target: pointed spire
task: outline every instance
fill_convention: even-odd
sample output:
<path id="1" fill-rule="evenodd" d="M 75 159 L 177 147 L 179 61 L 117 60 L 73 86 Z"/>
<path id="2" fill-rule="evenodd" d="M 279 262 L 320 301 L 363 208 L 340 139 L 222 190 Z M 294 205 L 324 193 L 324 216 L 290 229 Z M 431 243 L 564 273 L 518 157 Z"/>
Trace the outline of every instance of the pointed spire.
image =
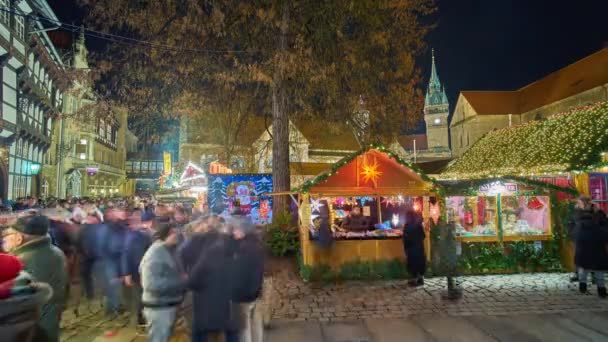
<path id="1" fill-rule="evenodd" d="M 88 52 L 86 47 L 85 38 L 85 29 L 83 25 L 81 25 L 79 36 L 75 43 L 75 50 L 73 66 L 79 69 L 88 69 L 88 63 L 87 58 Z"/>
<path id="2" fill-rule="evenodd" d="M 437 71 L 435 60 L 434 49 L 431 49 L 432 54 L 432 58 L 431 73 L 427 89 L 427 93 L 425 99 L 425 105 L 434 105 L 447 104 L 447 96 L 445 95 L 445 91 L 440 82 Z"/>
<path id="3" fill-rule="evenodd" d="M 79 39 L 79 43 L 81 46 L 85 46 L 85 32 L 84 25 L 81 25 Z"/>

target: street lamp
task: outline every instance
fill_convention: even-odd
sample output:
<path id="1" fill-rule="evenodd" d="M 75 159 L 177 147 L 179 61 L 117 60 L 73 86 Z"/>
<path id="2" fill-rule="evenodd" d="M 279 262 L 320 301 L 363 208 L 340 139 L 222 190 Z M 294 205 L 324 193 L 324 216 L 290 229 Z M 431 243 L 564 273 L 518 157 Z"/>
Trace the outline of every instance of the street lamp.
<path id="1" fill-rule="evenodd" d="M 31 163 L 30 166 L 30 170 L 32 175 L 37 175 L 39 172 L 41 168 L 41 164 L 37 163 Z"/>

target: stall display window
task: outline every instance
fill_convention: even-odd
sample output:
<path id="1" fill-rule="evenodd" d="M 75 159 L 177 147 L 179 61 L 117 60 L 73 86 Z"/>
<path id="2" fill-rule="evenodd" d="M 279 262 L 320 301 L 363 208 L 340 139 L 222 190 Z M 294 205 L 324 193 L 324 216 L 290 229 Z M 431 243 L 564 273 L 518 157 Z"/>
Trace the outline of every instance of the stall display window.
<path id="1" fill-rule="evenodd" d="M 497 212 L 496 206 L 497 204 L 496 197 L 476 196 L 470 197 L 458 196 L 448 197 L 447 204 L 448 214 L 455 224 L 456 235 L 466 237 L 473 237 L 496 236 L 497 232 L 496 216 Z"/>
<path id="2" fill-rule="evenodd" d="M 607 184 L 608 176 L 607 174 L 591 174 L 589 178 L 589 183 L 591 198 L 595 205 L 597 205 L 599 209 L 603 210 L 604 212 L 608 212 L 608 188 Z"/>
<path id="3" fill-rule="evenodd" d="M 537 236 L 548 235 L 550 232 L 549 210 L 550 202 L 548 196 L 505 196 L 501 198 L 501 212 L 503 236 Z"/>

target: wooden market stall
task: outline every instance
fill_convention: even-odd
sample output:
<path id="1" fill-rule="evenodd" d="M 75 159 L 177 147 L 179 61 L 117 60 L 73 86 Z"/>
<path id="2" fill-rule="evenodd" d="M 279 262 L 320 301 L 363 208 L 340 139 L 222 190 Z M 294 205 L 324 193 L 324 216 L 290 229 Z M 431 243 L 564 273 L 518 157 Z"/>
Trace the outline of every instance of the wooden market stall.
<path id="1" fill-rule="evenodd" d="M 504 177 L 500 178 L 450 181 L 439 181 L 446 194 L 444 199 L 447 222 L 453 222 L 455 226 L 455 234 L 458 241 L 467 242 L 501 242 L 524 241 L 545 241 L 553 239 L 554 224 L 557 219 L 553 212 L 553 208 L 558 200 L 556 195 L 560 193 L 573 196 L 578 192 L 573 188 L 568 188 L 551 185 L 543 182 L 520 178 Z"/>
<path id="2" fill-rule="evenodd" d="M 595 205 L 608 210 L 608 133 L 608 102 L 599 102 L 562 113 L 558 113 L 544 120 L 534 121 L 519 125 L 491 131 L 480 139 L 438 177 L 441 181 L 465 182 L 486 179 L 517 178 L 528 184 L 532 182 L 542 183 L 554 188 L 556 195 L 549 199 L 553 202 L 545 204 L 547 195 L 533 198 L 529 195 L 514 194 L 513 206 L 520 211 L 530 208 L 545 206 L 550 210 L 557 203 L 573 197 L 576 192 L 590 196 Z M 537 229 L 535 234 L 520 236 L 503 235 L 505 240 L 536 240 L 550 239 L 552 230 Z M 563 239 L 561 248 L 563 264 L 569 269 L 573 269 L 573 247 L 570 241 Z M 565 226 L 564 217 L 557 221 L 554 215 L 548 215 L 550 229 L 558 225 Z M 520 217 L 519 212 L 515 212 L 517 229 L 526 230 L 525 220 Z M 467 240 L 497 240 L 491 236 L 471 236 L 461 238 Z M 495 230 L 499 228 L 498 216 L 495 216 Z M 470 214 L 461 219 L 471 222 Z M 467 207 L 460 211 L 472 212 Z"/>
<path id="3" fill-rule="evenodd" d="M 438 218 L 439 214 L 438 203 L 434 203 L 435 183 L 418 169 L 402 161 L 394 154 L 381 146 L 373 146 L 356 153 L 336 163 L 333 168 L 305 183 L 297 190 L 299 209 L 299 224 L 303 264 L 309 266 L 326 265 L 337 271 L 346 262 L 369 262 L 385 260 L 404 259 L 404 252 L 402 242 L 402 230 L 405 223 L 405 211 L 410 210 L 420 211 L 427 224 L 431 216 Z M 333 242 L 329 247 L 319 243 L 319 222 L 324 215 L 330 226 Z M 429 246 L 427 233 L 427 255 Z"/>

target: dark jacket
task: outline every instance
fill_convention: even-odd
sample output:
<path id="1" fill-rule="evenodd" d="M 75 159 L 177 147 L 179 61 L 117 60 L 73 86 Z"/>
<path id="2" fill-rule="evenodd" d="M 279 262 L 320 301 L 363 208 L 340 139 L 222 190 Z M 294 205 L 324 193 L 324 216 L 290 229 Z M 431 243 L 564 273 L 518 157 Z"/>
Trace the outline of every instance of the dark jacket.
<path id="1" fill-rule="evenodd" d="M 121 273 L 124 275 L 130 275 L 133 281 L 140 284 L 140 279 L 139 266 L 147 250 L 152 243 L 152 236 L 145 230 L 131 230 L 126 233 L 125 247 L 125 251 L 122 255 L 121 262 Z"/>
<path id="2" fill-rule="evenodd" d="M 417 215 L 408 214 L 407 224 L 404 229 L 403 240 L 403 244 L 407 260 L 407 264 L 408 272 L 413 276 L 423 275 L 426 271 L 426 260 L 424 246 L 425 233 L 421 218 Z"/>
<path id="3" fill-rule="evenodd" d="M 608 253 L 606 247 L 608 240 L 608 227 L 603 225 L 604 221 L 598 214 L 588 210 L 577 210 L 575 214 L 576 230 L 576 241 L 575 264 L 579 267 L 589 270 L 604 271 L 608 271 Z"/>
<path id="4" fill-rule="evenodd" d="M 198 331 L 236 331 L 239 327 L 239 305 L 233 301 L 233 275 L 235 251 L 235 242 L 230 236 L 216 232 L 211 232 L 191 240 L 191 248 L 200 251 L 196 261 L 184 260 L 184 266 L 189 271 L 188 286 L 193 292 L 193 330 Z M 185 255 L 190 255 L 186 249 Z"/>
<path id="5" fill-rule="evenodd" d="M 256 232 L 250 232 L 243 239 L 236 241 L 236 245 L 233 272 L 233 282 L 234 286 L 233 295 L 234 302 L 252 302 L 261 296 L 264 273 L 264 252 L 261 240 Z"/>
<path id="6" fill-rule="evenodd" d="M 123 224 L 117 223 L 100 223 L 98 224 L 87 224 L 83 225 L 80 231 L 79 242 L 79 248 L 81 252 L 85 257 L 98 260 L 100 259 L 111 260 L 119 266 L 124 253 L 126 252 L 126 245 L 125 243 L 128 230 Z"/>
<path id="7" fill-rule="evenodd" d="M 50 237 L 53 244 L 63 251 L 66 256 L 72 254 L 74 250 L 75 245 L 71 230 L 73 229 L 68 223 L 50 220 L 49 233 Z"/>
<path id="8" fill-rule="evenodd" d="M 40 338 L 41 341 L 59 341 L 60 325 L 61 315 L 65 308 L 67 301 L 68 277 L 66 262 L 63 252 L 56 247 L 52 245 L 49 237 L 45 236 L 29 242 L 16 249 L 13 254 L 21 259 L 25 267 L 25 271 L 32 275 L 35 281 L 46 283 L 50 285 L 53 291 L 53 294 L 49 302 L 43 306 L 39 323 L 41 330 L 46 334 L 45 338 Z"/>

